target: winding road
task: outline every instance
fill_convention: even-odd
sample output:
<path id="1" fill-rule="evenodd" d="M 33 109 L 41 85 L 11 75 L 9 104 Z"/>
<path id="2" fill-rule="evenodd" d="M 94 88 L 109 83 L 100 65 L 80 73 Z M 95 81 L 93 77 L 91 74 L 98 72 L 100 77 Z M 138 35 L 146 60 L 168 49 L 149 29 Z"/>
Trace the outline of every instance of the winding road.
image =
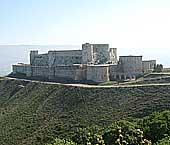
<path id="1" fill-rule="evenodd" d="M 132 84 L 116 85 L 106 85 L 104 86 L 100 85 L 96 85 L 80 84 L 67 84 L 52 82 L 46 82 L 33 80 L 23 79 L 8 77 L 4 77 L 4 79 L 17 80 L 28 82 L 40 83 L 47 84 L 53 84 L 67 86 L 79 87 L 88 88 L 125 88 L 140 87 L 155 86 L 170 86 L 170 83 L 159 83 L 143 84 Z"/>

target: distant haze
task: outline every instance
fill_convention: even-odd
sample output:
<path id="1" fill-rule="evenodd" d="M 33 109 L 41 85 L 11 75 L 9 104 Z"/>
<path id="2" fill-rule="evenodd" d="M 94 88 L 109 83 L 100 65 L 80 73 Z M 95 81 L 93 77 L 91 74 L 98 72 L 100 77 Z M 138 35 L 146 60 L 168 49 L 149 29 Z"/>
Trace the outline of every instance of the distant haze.
<path id="1" fill-rule="evenodd" d="M 6 75 L 11 72 L 12 64 L 21 63 L 29 63 L 29 54 L 30 50 L 39 50 L 39 53 L 46 53 L 50 50 L 62 50 L 81 49 L 81 45 L 0 45 L 0 76 L 2 76 Z M 167 52 L 165 49 L 159 48 L 154 48 L 156 49 L 150 48 L 144 48 L 146 49 L 138 48 L 140 49 L 134 48 L 118 48 L 118 54 L 119 56 L 124 55 L 142 55 L 143 57 L 143 59 L 156 59 L 158 63 L 161 63 L 166 67 L 170 66 L 170 62 L 168 57 L 167 56 Z M 109 47 L 113 47 L 115 46 L 111 46 Z"/>
<path id="2" fill-rule="evenodd" d="M 43 53 L 49 50 L 68 49 L 81 49 L 81 44 L 86 42 L 93 43 L 107 43 L 111 45 L 109 46 L 118 48 L 118 55 L 143 55 L 145 59 L 155 59 L 166 67 L 170 65 L 168 56 L 170 52 L 170 0 L 0 0 L 0 74 L 6 74 L 11 71 L 11 65 L 20 62 L 29 62 L 29 51 L 32 49 L 38 49 Z M 70 46 L 70 44 L 75 44 L 75 46 Z M 44 44 L 47 46 L 39 46 Z M 63 46 L 56 46 L 58 45 L 65 45 Z M 51 44 L 55 44 L 52 47 Z"/>
<path id="3" fill-rule="evenodd" d="M 78 49 L 81 47 L 77 46 L 72 46 L 70 45 L 66 46 L 48 45 L 15 45 L 0 45 L 0 76 L 5 75 L 6 75 L 11 72 L 12 66 L 12 64 L 21 63 L 29 63 L 29 56 L 30 50 L 39 50 L 39 53 L 47 53 L 49 49 L 50 50 L 56 50 L 73 49 Z"/>

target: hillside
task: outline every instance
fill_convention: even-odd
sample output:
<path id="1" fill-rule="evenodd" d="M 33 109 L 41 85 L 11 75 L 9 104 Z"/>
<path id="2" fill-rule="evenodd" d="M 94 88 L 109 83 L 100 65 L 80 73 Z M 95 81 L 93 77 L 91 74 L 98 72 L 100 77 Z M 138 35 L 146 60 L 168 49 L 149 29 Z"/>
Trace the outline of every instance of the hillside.
<path id="1" fill-rule="evenodd" d="M 0 144 L 10 145 L 17 144 L 43 144 L 49 142 L 57 137 L 69 138 L 77 128 L 97 125 L 100 127 L 106 127 L 116 121 L 130 117 L 143 117 L 148 115 L 155 111 L 162 111 L 166 109 L 170 109 L 170 86 L 156 86 L 124 88 L 86 88 L 65 86 L 54 84 L 48 84 L 27 82 L 16 80 L 8 80 L 0 79 Z"/>

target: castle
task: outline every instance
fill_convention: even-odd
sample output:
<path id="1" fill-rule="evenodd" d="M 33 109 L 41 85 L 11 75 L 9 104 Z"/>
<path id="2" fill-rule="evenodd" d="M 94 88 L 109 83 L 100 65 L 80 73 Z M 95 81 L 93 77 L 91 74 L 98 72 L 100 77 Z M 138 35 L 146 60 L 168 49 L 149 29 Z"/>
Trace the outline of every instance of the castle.
<path id="1" fill-rule="evenodd" d="M 29 78 L 38 77 L 44 78 L 50 80 L 69 80 L 77 82 L 90 81 L 98 83 L 103 82 L 115 80 L 119 80 L 134 79 L 145 72 L 152 70 L 156 64 L 156 60 L 142 61 L 142 56 L 120 56 L 118 61 L 117 54 L 117 48 L 110 48 L 108 44 L 92 44 L 86 43 L 82 45 L 82 50 L 77 50 L 55 51 L 49 51 L 45 54 L 39 54 L 38 51 L 30 51 L 30 64 L 26 64 L 20 63 L 12 66 L 13 70 L 12 75 L 22 75 Z"/>

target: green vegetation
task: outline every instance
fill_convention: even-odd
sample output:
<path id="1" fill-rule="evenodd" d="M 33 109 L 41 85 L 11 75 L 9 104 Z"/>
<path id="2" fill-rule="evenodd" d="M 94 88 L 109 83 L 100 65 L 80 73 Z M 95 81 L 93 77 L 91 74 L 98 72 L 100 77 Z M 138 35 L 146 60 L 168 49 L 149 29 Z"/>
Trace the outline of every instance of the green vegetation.
<path id="1" fill-rule="evenodd" d="M 158 141 L 157 144 L 158 145 L 170 145 L 170 136 L 167 137 L 163 139 Z"/>
<path id="2" fill-rule="evenodd" d="M 158 73 L 163 71 L 163 65 L 162 64 L 158 64 L 154 66 L 154 68 L 153 72 L 158 72 Z"/>
<path id="3" fill-rule="evenodd" d="M 114 136 L 109 137 L 109 131 L 114 131 L 120 126 L 125 140 L 129 141 L 133 140 L 133 136 L 130 135 L 131 131 L 136 132 L 139 127 L 144 133 L 144 138 L 156 142 L 168 136 L 169 134 L 169 128 L 165 118 L 169 117 L 165 112 L 163 116 L 159 113 L 155 116 L 160 116 L 156 119 L 151 119 L 155 115 L 151 115 L 150 121 L 144 117 L 156 112 L 160 112 L 170 108 L 170 86 L 157 86 L 143 87 L 121 88 L 91 88 L 71 87 L 60 85 L 27 82 L 16 80 L 0 80 L 0 144 L 6 145 L 21 144 L 32 144 L 39 145 L 56 142 L 56 143 L 65 141 L 67 144 L 75 142 L 79 144 L 86 141 L 94 143 L 103 140 L 106 142 L 107 138 L 115 139 Z M 160 135 L 156 135 L 157 130 L 152 130 L 152 128 L 158 128 L 164 130 L 158 131 Z M 126 130 L 127 123 L 128 125 L 129 135 Z M 142 118 L 137 120 L 136 120 L 128 118 Z M 160 122 L 160 118 L 165 116 Z M 160 128 L 157 124 L 157 123 L 160 123 Z M 121 121 L 122 120 L 130 120 L 128 121 Z M 149 133 L 150 131 L 154 136 Z"/>
<path id="4" fill-rule="evenodd" d="M 73 142 L 67 142 L 65 143 L 72 144 L 80 144 L 87 145 L 85 144 L 94 145 L 98 144 L 101 145 L 122 145 L 126 144 L 137 145 L 151 145 L 151 141 L 153 145 L 154 144 L 161 145 L 166 145 L 170 144 L 170 111 L 164 111 L 160 113 L 154 113 L 149 116 L 140 119 L 128 121 L 120 121 L 113 123 L 113 124 L 102 131 L 97 130 L 89 129 L 83 128 L 85 129 L 81 129 L 77 132 L 75 134 L 72 138 Z M 58 139 L 57 139 L 54 144 L 58 141 Z M 60 140 L 63 141 L 64 143 L 64 140 Z"/>
<path id="5" fill-rule="evenodd" d="M 54 142 L 50 144 L 47 145 L 77 145 L 77 144 L 71 141 L 68 141 L 64 139 L 60 139 L 56 138 Z"/>

